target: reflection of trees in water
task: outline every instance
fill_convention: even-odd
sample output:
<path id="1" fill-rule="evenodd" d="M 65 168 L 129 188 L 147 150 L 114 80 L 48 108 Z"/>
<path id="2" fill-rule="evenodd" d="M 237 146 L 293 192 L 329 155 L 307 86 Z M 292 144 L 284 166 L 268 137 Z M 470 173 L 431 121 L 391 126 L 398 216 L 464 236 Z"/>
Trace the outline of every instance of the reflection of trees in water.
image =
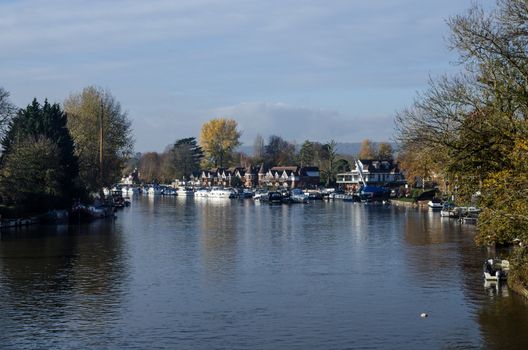
<path id="1" fill-rule="evenodd" d="M 102 331 L 109 321 L 109 317 L 119 304 L 123 290 L 124 276 L 123 256 L 119 232 L 115 232 L 113 222 L 105 220 L 82 226 L 34 227 L 2 234 L 0 246 L 0 315 L 1 323 L 15 328 L 20 326 L 20 322 L 28 324 L 28 330 L 61 332 L 90 326 L 89 332 Z"/>
<path id="2" fill-rule="evenodd" d="M 199 212 L 198 215 L 201 225 L 201 231 L 202 253 L 206 269 L 215 278 L 229 274 L 235 268 L 236 258 L 238 228 L 237 224 L 239 207 L 231 199 L 213 198 L 197 198 L 196 203 Z"/>
<path id="3" fill-rule="evenodd" d="M 528 343 L 528 312 L 528 303 L 503 286 L 499 289 L 492 286 L 485 288 L 482 269 L 483 262 L 489 256 L 493 256 L 498 253 L 476 247 L 473 239 L 475 231 L 475 226 L 462 224 L 446 218 L 440 218 L 438 213 L 409 210 L 405 222 L 404 234 L 405 240 L 411 247 L 406 255 L 412 276 L 421 285 L 437 285 L 438 287 L 456 284 L 461 285 L 461 290 L 468 305 L 475 314 L 479 324 L 484 348 L 491 349 L 516 349 L 525 348 Z"/>
<path id="4" fill-rule="evenodd" d="M 484 341 L 484 348 L 489 349 L 525 349 L 528 342 L 528 331 L 527 333 L 528 323 L 527 302 L 520 297 L 510 293 L 510 297 L 501 297 L 497 296 L 492 300 L 484 304 L 478 311 L 478 322 L 481 328 L 481 334 Z"/>

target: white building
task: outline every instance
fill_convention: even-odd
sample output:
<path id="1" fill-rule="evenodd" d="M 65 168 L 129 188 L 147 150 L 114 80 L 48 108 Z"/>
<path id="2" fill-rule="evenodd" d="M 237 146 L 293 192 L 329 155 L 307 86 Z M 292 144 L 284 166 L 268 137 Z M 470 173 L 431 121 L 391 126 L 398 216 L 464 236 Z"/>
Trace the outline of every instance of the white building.
<path id="1" fill-rule="evenodd" d="M 391 160 L 358 160 L 354 169 L 349 172 L 337 174 L 337 184 L 340 185 L 348 190 L 356 190 L 363 184 L 361 178 L 360 173 L 362 173 L 365 183 L 372 186 L 383 186 L 387 185 L 392 186 L 398 186 L 406 183 L 405 179 L 398 166 Z"/>

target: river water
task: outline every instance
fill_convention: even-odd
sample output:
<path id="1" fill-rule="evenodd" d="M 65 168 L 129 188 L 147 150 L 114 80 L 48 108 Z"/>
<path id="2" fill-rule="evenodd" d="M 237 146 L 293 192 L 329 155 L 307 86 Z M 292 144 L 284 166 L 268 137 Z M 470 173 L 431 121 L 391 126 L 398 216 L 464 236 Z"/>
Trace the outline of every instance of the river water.
<path id="1" fill-rule="evenodd" d="M 305 205 L 258 205 L 251 201 L 139 197 L 115 219 L 78 226 L 38 227 L 2 232 L 0 238 L 0 349 L 403 349 L 528 349 L 528 303 L 506 288 L 484 287 L 482 264 L 488 253 L 473 245 L 474 227 L 440 218 L 439 214 L 415 209 L 343 202 L 315 202 Z M 420 318 L 425 311 L 430 317 Z"/>

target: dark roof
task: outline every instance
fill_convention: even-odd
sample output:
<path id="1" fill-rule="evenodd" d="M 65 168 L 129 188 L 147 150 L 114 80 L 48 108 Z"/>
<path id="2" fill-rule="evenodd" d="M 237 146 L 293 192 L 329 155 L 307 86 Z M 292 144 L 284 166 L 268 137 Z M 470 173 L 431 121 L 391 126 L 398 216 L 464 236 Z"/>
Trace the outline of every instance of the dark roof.
<path id="1" fill-rule="evenodd" d="M 369 171 L 369 173 L 388 173 L 386 172 L 392 173 L 399 172 L 398 165 L 391 160 L 379 160 L 367 159 L 363 159 L 359 161 L 363 164 L 363 169 Z"/>

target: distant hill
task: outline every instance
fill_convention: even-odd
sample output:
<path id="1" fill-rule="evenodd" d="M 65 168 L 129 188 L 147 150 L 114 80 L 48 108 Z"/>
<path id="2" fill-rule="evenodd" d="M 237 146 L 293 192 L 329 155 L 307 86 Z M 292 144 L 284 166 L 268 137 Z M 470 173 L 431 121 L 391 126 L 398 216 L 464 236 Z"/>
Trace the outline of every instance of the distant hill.
<path id="1" fill-rule="evenodd" d="M 354 156 L 358 154 L 361 146 L 361 142 L 352 142 L 350 143 L 337 143 L 337 152 L 341 155 L 345 155 Z M 253 155 L 253 147 L 250 145 L 243 145 L 238 148 L 238 152 L 242 152 L 248 155 Z M 299 143 L 297 146 L 297 152 L 301 146 Z M 395 144 L 391 143 L 394 149 L 396 148 Z M 377 147 L 378 142 L 373 142 Z"/>

